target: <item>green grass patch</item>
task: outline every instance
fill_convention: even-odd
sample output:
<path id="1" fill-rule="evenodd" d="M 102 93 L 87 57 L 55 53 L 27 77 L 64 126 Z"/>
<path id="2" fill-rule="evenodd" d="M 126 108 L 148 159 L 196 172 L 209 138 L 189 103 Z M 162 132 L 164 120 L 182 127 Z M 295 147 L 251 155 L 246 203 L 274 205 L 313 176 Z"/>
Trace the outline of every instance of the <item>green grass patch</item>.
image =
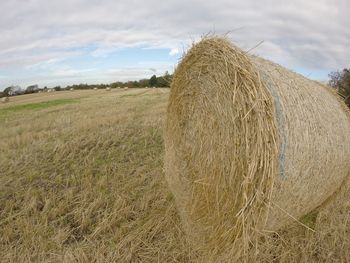
<path id="1" fill-rule="evenodd" d="M 300 219 L 300 222 L 304 224 L 312 229 L 315 229 L 317 217 L 319 212 L 318 210 L 314 210 L 304 216 Z"/>
<path id="2" fill-rule="evenodd" d="M 47 108 L 69 104 L 78 103 L 80 99 L 60 99 L 56 100 L 48 101 L 44 102 L 34 103 L 19 105 L 12 106 L 0 109 L 0 117 L 3 117 L 8 115 L 9 114 L 25 111 L 36 110 L 46 109 Z"/>

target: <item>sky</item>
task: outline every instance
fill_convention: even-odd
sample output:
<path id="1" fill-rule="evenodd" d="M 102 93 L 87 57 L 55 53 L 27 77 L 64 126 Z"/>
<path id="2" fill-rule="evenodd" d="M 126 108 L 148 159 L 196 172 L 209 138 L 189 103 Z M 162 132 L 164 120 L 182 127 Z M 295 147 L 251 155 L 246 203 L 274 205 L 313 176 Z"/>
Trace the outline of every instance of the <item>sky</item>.
<path id="1" fill-rule="evenodd" d="M 58 0 L 9 0 L 0 2 L 0 90 L 10 85 L 19 85 L 23 87 L 34 84 L 51 87 L 83 83 L 111 83 L 117 81 L 135 80 L 150 77 L 154 74 L 161 75 L 166 71 L 172 72 L 188 48 L 206 34 L 226 34 L 235 44 L 251 53 L 264 57 L 311 78 L 323 81 L 328 79 L 329 72 L 350 66 L 350 31 L 349 0 L 239 0 L 218 0 L 212 1 L 184 0 Z"/>

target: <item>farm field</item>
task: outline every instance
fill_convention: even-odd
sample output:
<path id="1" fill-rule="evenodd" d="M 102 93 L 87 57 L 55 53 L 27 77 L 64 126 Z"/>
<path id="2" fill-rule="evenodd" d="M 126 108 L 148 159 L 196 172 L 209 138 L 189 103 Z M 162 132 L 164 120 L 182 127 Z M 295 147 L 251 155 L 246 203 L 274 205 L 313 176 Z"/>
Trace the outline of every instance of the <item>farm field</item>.
<path id="1" fill-rule="evenodd" d="M 104 90 L 70 91 L 25 95 L 11 98 L 10 103 L 0 104 L 0 262 L 198 262 L 197 252 L 191 250 L 181 226 L 172 195 L 169 191 L 164 179 L 163 160 L 163 127 L 169 89 L 140 89 L 118 90 L 114 89 L 108 92 Z M 345 183 L 343 188 L 325 205 L 289 227 L 276 233 L 268 233 L 262 238 L 259 250 L 251 253 L 251 260 L 266 262 L 350 262 L 350 194 Z"/>

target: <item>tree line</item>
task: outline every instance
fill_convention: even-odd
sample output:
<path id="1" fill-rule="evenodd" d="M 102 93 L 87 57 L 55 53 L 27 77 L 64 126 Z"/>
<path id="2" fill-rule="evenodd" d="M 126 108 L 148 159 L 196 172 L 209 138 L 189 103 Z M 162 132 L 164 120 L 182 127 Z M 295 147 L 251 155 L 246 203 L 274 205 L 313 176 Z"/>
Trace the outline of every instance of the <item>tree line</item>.
<path id="1" fill-rule="evenodd" d="M 68 86 L 64 89 L 70 90 L 69 89 L 73 88 L 74 89 L 91 89 L 95 88 L 100 89 L 104 89 L 108 87 L 112 88 L 116 88 L 118 87 L 122 88 L 126 87 L 131 88 L 135 88 L 156 87 L 170 87 L 171 79 L 172 79 L 172 75 L 167 72 L 164 72 L 166 73 L 162 76 L 156 77 L 158 76 L 154 75 L 149 79 L 142 79 L 137 81 L 133 81 L 121 82 L 120 81 L 111 83 L 112 84 L 76 84 Z"/>
<path id="2" fill-rule="evenodd" d="M 346 68 L 345 68 L 341 71 L 331 72 L 329 75 L 330 78 L 329 85 L 337 90 L 340 95 L 344 100 L 348 107 L 350 107 L 350 69 Z"/>
<path id="3" fill-rule="evenodd" d="M 34 93 L 52 91 L 56 91 L 76 89 L 77 90 L 93 89 L 95 88 L 100 89 L 104 89 L 108 87 L 112 88 L 116 88 L 118 87 L 122 88 L 126 87 L 131 88 L 159 87 L 170 87 L 171 80 L 173 76 L 166 71 L 164 75 L 160 76 L 153 75 L 150 79 L 143 79 L 136 81 L 129 81 L 123 82 L 119 81 L 108 84 L 82 84 L 84 83 L 79 84 L 69 85 L 65 87 L 57 86 L 53 88 L 46 88 L 48 87 L 41 88 L 37 85 L 33 85 L 29 86 L 25 89 L 22 89 L 18 86 L 12 86 L 8 87 L 2 92 L 0 92 L 0 98 L 2 97 Z"/>
<path id="4" fill-rule="evenodd" d="M 70 85 L 63 88 L 59 86 L 49 89 L 47 87 L 39 88 L 38 85 L 33 85 L 29 86 L 24 90 L 17 86 L 15 88 L 14 86 L 8 87 L 2 92 L 0 92 L 0 97 L 33 93 L 52 90 L 57 91 L 75 89 L 104 89 L 108 87 L 115 88 L 119 87 L 124 88 L 124 87 L 133 88 L 156 87 L 169 87 L 173 76 L 167 72 L 162 76 L 156 77 L 158 76 L 154 75 L 149 79 L 143 79 L 136 81 L 119 82 L 115 82 L 110 84 L 80 84 Z M 328 85 L 335 89 L 336 89 L 341 96 L 344 100 L 346 104 L 350 107 L 350 69 L 344 68 L 343 70 L 339 71 L 332 72 L 328 75 L 330 79 Z"/>

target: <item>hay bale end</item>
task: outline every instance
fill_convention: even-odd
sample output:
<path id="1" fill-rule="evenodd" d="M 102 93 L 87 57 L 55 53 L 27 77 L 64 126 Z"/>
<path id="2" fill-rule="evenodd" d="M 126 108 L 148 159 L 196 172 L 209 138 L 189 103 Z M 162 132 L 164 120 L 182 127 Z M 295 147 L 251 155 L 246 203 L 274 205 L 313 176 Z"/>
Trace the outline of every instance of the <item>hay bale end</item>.
<path id="1" fill-rule="evenodd" d="M 192 47 L 181 61 L 175 72 L 171 85 L 165 132 L 165 162 L 166 178 L 173 194 L 186 232 L 194 247 L 207 255 L 220 256 L 222 261 L 232 255 L 239 256 L 253 243 L 259 232 L 267 230 L 277 230 L 308 213 L 320 205 L 335 192 L 349 175 L 350 167 L 350 129 L 349 112 L 337 96 L 326 87 L 269 61 L 249 54 L 236 47 L 224 38 L 213 37 L 204 39 Z"/>

